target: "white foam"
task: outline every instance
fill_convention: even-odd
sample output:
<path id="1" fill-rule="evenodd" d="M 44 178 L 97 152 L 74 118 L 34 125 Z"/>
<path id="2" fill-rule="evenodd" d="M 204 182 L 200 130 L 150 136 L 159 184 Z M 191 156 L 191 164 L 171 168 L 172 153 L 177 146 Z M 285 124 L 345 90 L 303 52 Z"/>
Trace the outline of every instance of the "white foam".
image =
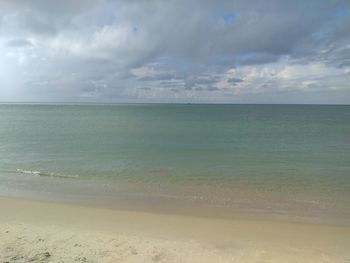
<path id="1" fill-rule="evenodd" d="M 40 176 L 40 171 L 37 171 L 33 170 L 35 171 L 27 170 L 17 169 L 17 173 L 18 172 L 25 174 L 31 174 L 36 176 Z"/>
<path id="2" fill-rule="evenodd" d="M 59 173 L 47 172 L 43 172 L 35 170 L 29 170 L 17 169 L 17 172 L 24 174 L 28 174 L 36 176 L 45 176 L 52 177 L 69 178 L 79 178 L 79 176 L 77 175 L 64 175 Z"/>

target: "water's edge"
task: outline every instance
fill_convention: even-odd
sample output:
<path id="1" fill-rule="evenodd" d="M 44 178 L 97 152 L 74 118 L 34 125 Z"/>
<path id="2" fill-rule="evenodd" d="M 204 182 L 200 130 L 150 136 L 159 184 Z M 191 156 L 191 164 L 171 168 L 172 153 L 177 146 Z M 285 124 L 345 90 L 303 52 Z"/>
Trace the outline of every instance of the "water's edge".
<path id="1" fill-rule="evenodd" d="M 267 196 L 249 189 L 241 189 L 238 193 L 238 188 L 234 190 L 227 187 L 221 187 L 219 196 L 209 194 L 219 192 L 215 186 L 197 185 L 173 185 L 157 183 L 145 183 L 92 178 L 79 178 L 53 177 L 49 175 L 39 176 L 35 173 L 5 173 L 1 172 L 0 179 L 3 183 L 0 187 L 0 196 L 8 197 L 25 198 L 41 201 L 64 203 L 103 208 L 159 213 L 187 215 L 192 216 L 231 219 L 245 219 L 270 220 L 305 223 L 339 225 L 350 225 L 350 210 L 334 206 L 321 201 L 315 202 L 304 200 L 300 197 L 286 198 L 275 193 Z"/>

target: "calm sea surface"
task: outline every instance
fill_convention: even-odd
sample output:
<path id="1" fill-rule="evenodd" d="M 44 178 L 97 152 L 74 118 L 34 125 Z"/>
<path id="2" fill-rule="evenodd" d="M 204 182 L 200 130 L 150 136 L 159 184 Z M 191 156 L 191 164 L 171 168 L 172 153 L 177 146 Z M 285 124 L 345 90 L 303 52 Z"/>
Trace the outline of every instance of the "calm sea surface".
<path id="1" fill-rule="evenodd" d="M 108 195 L 115 196 L 114 200 L 118 200 L 116 193 L 122 193 L 123 198 L 151 199 L 157 203 L 164 203 L 161 198 L 178 202 L 200 203 L 204 206 L 235 208 L 274 212 L 278 214 L 292 213 L 318 217 L 323 216 L 345 218 L 349 215 L 350 189 L 350 106 L 254 105 L 139 105 L 0 105 L 0 194 L 22 196 L 32 192 L 43 193 L 84 193 L 84 197 L 103 196 L 108 200 Z"/>

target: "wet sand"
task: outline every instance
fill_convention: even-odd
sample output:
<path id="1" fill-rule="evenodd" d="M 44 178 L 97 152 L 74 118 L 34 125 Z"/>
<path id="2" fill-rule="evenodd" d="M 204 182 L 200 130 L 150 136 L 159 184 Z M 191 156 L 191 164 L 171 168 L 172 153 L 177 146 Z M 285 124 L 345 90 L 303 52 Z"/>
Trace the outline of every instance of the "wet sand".
<path id="1" fill-rule="evenodd" d="M 330 225 L 282 222 L 269 220 L 249 220 L 205 218 L 188 216 L 141 212 L 91 207 L 60 203 L 32 201 L 27 199 L 7 198 L 0 198 L 0 262 L 288 262 L 350 262 L 350 227 Z"/>

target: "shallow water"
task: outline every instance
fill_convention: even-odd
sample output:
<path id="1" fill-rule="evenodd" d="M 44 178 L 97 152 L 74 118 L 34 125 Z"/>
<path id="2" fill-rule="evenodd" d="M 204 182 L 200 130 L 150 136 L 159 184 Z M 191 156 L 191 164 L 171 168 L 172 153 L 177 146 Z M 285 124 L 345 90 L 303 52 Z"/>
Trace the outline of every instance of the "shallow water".
<path id="1" fill-rule="evenodd" d="M 38 195 L 46 191 L 55 196 L 68 195 L 73 200 L 78 194 L 91 201 L 102 195 L 103 202 L 140 199 L 143 207 L 149 200 L 160 205 L 176 201 L 177 206 L 201 204 L 207 207 L 220 207 L 227 210 L 241 210 L 266 211 L 278 214 L 311 215 L 315 217 L 346 217 L 350 212 L 348 202 L 350 195 L 350 106 L 284 105 L 173 105 L 149 104 L 145 105 L 0 105 L 0 190 L 0 194 L 13 195 L 27 195 L 33 191 Z M 54 181 L 57 185 L 57 179 L 62 179 L 61 188 L 48 189 Z M 67 187 L 72 180 L 77 181 L 76 188 Z M 107 195 L 102 185 L 108 185 Z"/>

